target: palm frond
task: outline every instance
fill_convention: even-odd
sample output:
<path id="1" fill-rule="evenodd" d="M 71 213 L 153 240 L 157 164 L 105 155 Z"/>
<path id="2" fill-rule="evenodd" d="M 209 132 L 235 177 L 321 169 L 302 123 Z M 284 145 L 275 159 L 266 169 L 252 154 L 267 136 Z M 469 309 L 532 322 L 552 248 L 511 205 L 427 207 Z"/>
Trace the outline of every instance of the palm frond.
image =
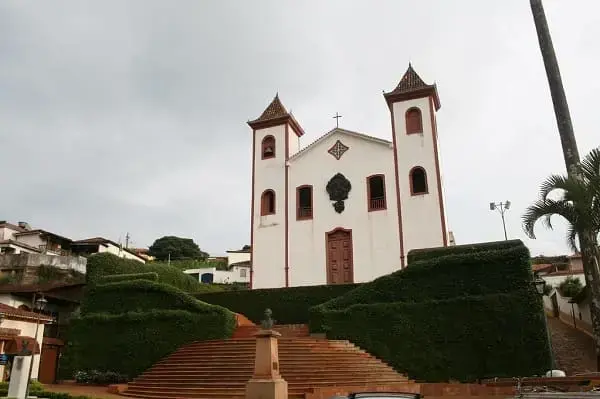
<path id="1" fill-rule="evenodd" d="M 571 225 L 578 226 L 578 219 L 576 211 L 572 203 L 562 200 L 556 200 L 546 199 L 544 200 L 539 200 L 527 208 L 523 216 L 522 215 L 523 228 L 528 237 L 535 239 L 534 226 L 541 219 L 548 228 L 552 229 L 553 227 L 551 221 L 552 216 L 557 215 L 561 216 L 567 220 Z"/>
<path id="2" fill-rule="evenodd" d="M 577 231 L 573 225 L 569 225 L 567 229 L 567 243 L 572 251 L 574 252 L 578 252 L 577 243 L 577 239 L 578 235 Z"/>
<path id="3" fill-rule="evenodd" d="M 562 190 L 568 192 L 572 187 L 574 182 L 569 181 L 569 178 L 561 175 L 552 175 L 547 178 L 543 182 L 540 187 L 540 191 L 539 195 L 541 200 L 547 199 L 549 194 L 557 190 Z"/>
<path id="4" fill-rule="evenodd" d="M 589 181 L 600 179 L 600 147 L 591 151 L 580 163 L 582 171 L 586 179 L 591 180 Z"/>

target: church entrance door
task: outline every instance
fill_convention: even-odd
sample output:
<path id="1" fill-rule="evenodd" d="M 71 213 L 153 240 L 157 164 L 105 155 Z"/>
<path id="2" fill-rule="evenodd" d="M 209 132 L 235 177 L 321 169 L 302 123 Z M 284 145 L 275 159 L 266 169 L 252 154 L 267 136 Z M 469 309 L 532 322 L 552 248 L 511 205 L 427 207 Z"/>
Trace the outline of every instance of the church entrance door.
<path id="1" fill-rule="evenodd" d="M 352 231 L 340 228 L 338 228 L 326 234 L 326 262 L 327 284 L 338 284 L 353 283 L 353 258 L 352 235 Z"/>

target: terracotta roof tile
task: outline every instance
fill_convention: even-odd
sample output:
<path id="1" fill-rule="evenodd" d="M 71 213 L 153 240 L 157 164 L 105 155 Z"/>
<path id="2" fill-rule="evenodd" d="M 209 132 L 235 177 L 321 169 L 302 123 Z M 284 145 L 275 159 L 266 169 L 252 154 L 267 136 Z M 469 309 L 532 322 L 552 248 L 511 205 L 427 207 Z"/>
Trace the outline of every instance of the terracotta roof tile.
<path id="1" fill-rule="evenodd" d="M 11 316 L 20 318 L 33 319 L 37 319 L 38 314 L 30 311 L 20 309 L 1 303 L 0 304 L 0 313 L 2 313 L 6 316 L 10 317 Z M 50 322 L 54 320 L 46 315 L 41 315 L 40 320 Z"/>
<path id="2" fill-rule="evenodd" d="M 395 89 L 390 93 L 403 93 L 425 88 L 431 87 L 431 85 L 427 85 L 414 70 L 410 63 L 407 70 L 400 81 Z"/>
<path id="3" fill-rule="evenodd" d="M 287 116 L 289 115 L 287 111 L 280 100 L 277 93 L 273 100 L 260 116 L 254 122 L 260 121 L 264 121 L 274 119 L 281 117 Z"/>

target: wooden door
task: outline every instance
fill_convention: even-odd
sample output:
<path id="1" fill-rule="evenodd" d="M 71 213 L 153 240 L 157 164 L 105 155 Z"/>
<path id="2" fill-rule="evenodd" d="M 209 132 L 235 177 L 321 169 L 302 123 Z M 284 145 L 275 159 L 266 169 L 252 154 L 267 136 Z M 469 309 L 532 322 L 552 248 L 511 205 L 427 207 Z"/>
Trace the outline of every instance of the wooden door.
<path id="1" fill-rule="evenodd" d="M 56 381 L 56 375 L 57 365 L 59 354 L 59 347 L 54 345 L 43 345 L 40 361 L 38 379 L 41 383 L 46 384 L 54 384 Z"/>
<path id="2" fill-rule="evenodd" d="M 328 233 L 326 239 L 327 250 L 326 259 L 327 265 L 326 269 L 327 275 L 327 284 L 338 284 L 353 283 L 353 259 L 352 236 L 351 230 L 343 230 L 339 229 Z"/>

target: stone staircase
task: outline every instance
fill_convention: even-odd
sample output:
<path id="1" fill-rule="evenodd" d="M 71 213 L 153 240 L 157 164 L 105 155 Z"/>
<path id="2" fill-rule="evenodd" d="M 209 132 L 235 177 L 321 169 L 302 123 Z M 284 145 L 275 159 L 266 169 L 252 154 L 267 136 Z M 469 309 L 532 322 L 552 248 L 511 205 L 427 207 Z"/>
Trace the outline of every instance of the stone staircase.
<path id="1" fill-rule="evenodd" d="M 195 342 L 184 346 L 171 355 L 160 361 L 129 384 L 123 395 L 141 398 L 162 398 L 167 399 L 188 398 L 237 399 L 244 398 L 245 384 L 252 377 L 255 353 L 255 340 L 252 336 L 259 328 L 251 325 L 243 325 L 238 327 L 231 339 Z M 307 325 L 280 325 L 273 328 L 283 335 L 279 340 L 280 373 L 288 383 L 289 399 L 305 398 L 305 393 L 315 389 L 339 386 L 374 385 L 385 385 L 407 383 L 408 379 L 394 371 L 391 367 L 347 341 L 310 338 Z"/>

